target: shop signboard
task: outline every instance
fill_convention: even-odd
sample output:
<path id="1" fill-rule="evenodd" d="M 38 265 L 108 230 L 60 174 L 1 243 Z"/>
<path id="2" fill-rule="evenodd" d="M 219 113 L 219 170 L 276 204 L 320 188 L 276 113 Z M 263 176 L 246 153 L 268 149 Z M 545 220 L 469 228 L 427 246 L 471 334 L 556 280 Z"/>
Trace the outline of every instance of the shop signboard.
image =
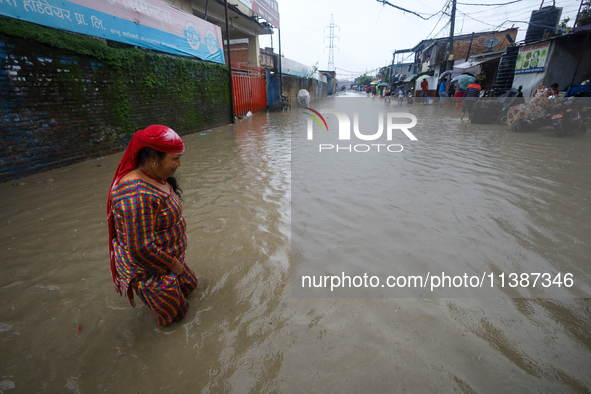
<path id="1" fill-rule="evenodd" d="M 277 28 L 279 28 L 279 17 L 278 4 L 276 0 L 238 0 L 243 4 L 258 15 L 267 21 L 272 25 Z"/>
<path id="2" fill-rule="evenodd" d="M 538 73 L 544 71 L 549 51 L 550 42 L 548 42 L 525 46 L 520 48 L 515 68 L 515 74 L 532 73 Z"/>

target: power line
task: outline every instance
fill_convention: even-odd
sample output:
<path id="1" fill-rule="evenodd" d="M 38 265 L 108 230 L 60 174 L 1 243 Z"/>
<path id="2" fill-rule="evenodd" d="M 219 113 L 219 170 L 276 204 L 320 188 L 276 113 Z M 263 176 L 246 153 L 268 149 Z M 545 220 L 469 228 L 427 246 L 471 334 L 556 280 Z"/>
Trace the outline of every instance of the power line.
<path id="1" fill-rule="evenodd" d="M 451 22 L 452 21 L 450 21 L 446 23 L 438 33 L 433 36 L 434 39 L 440 35 L 444 30 L 448 28 Z"/>
<path id="2" fill-rule="evenodd" d="M 463 12 L 459 10 L 456 11 L 467 17 L 477 22 L 488 25 L 493 27 L 497 27 L 496 26 L 489 23 L 478 20 Z"/>
<path id="3" fill-rule="evenodd" d="M 313 32 L 313 33 L 317 33 L 318 32 L 311 29 L 307 26 L 299 22 L 294 19 L 291 18 L 286 15 L 282 14 L 281 17 L 284 18 L 290 19 L 292 21 L 296 23 Z"/>
<path id="4" fill-rule="evenodd" d="M 443 17 L 445 14 L 446 16 L 445 10 L 448 8 L 451 1 L 452 0 L 448 0 L 444 5 L 444 9 L 443 7 L 441 11 L 441 15 L 439 19 L 435 25 L 432 30 L 429 34 L 426 39 L 428 39 L 431 35 Z M 446 25 L 444 27 L 448 25 L 446 23 Z"/>
<path id="5" fill-rule="evenodd" d="M 418 13 L 401 7 L 393 4 L 388 1 L 384 0 L 375 0 L 385 5 L 386 4 L 391 6 L 404 12 L 407 12 L 417 16 L 424 20 L 428 20 L 435 16 L 439 14 L 439 12 L 435 13 L 431 15 L 426 18 L 421 15 Z"/>
<path id="6" fill-rule="evenodd" d="M 479 3 L 481 4 L 471 3 L 462 3 L 458 2 L 457 4 L 463 5 L 478 6 L 501 6 L 516 3 L 523 1 L 521 0 L 516 0 L 509 2 L 505 3 L 487 4 Z"/>
<path id="7" fill-rule="evenodd" d="M 343 71 L 354 74 L 359 74 L 370 73 L 376 71 L 380 69 L 380 67 L 377 68 L 372 70 L 362 71 L 354 71 L 346 70 L 336 67 L 335 68 L 335 69 Z"/>

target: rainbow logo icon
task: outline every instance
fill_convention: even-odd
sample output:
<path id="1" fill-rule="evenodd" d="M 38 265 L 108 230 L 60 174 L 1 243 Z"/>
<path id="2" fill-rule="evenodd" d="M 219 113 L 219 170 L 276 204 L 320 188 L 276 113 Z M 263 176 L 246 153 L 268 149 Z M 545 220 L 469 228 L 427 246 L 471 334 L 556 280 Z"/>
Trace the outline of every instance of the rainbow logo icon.
<path id="1" fill-rule="evenodd" d="M 318 112 L 310 108 L 304 107 L 306 109 L 313 112 L 314 114 L 318 115 L 324 124 L 325 127 L 328 132 L 328 127 L 326 122 L 323 116 Z M 323 130 L 322 125 L 317 117 L 312 114 L 305 112 L 303 112 L 303 113 L 308 115 L 314 119 L 319 125 L 321 129 L 322 130 Z"/>

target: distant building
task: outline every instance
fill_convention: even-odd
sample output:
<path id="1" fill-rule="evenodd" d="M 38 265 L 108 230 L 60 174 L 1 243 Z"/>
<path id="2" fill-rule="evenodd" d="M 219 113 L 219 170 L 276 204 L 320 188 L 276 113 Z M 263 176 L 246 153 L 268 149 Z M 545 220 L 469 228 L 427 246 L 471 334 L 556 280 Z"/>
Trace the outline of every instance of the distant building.
<path id="1" fill-rule="evenodd" d="M 277 60 L 277 55 L 278 54 L 274 53 L 273 48 L 265 47 L 267 48 L 261 49 L 260 50 L 260 66 L 271 70 L 276 71 L 277 67 L 278 67 Z"/>
<path id="2" fill-rule="evenodd" d="M 451 60 L 453 60 L 454 68 L 460 67 L 456 74 L 462 73 L 470 64 L 465 64 L 474 56 L 483 55 L 481 61 L 469 67 L 475 67 L 481 65 L 489 70 L 486 77 L 484 89 L 491 87 L 495 77 L 494 72 L 497 68 L 501 56 L 507 47 L 511 46 L 516 40 L 518 28 L 499 31 L 491 31 L 455 36 Z M 404 80 L 410 83 L 412 88 L 416 88 L 413 84 L 414 79 L 420 75 L 429 75 L 428 79 L 430 95 L 434 96 L 437 88 L 439 76 L 446 70 L 448 49 L 450 37 L 424 40 L 411 49 L 414 54 L 413 70 L 411 75 Z M 486 46 L 493 42 L 497 43 L 493 46 Z"/>

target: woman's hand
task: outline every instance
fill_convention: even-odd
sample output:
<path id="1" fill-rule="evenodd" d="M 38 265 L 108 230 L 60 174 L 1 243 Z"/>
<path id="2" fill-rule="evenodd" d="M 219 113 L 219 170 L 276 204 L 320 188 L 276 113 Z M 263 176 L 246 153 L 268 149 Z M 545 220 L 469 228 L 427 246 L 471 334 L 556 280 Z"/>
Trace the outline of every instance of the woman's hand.
<path id="1" fill-rule="evenodd" d="M 180 261 L 175 257 L 173 257 L 173 264 L 171 268 L 170 267 L 171 272 L 177 276 L 181 275 L 183 273 L 184 269 L 184 265 L 180 263 Z"/>

